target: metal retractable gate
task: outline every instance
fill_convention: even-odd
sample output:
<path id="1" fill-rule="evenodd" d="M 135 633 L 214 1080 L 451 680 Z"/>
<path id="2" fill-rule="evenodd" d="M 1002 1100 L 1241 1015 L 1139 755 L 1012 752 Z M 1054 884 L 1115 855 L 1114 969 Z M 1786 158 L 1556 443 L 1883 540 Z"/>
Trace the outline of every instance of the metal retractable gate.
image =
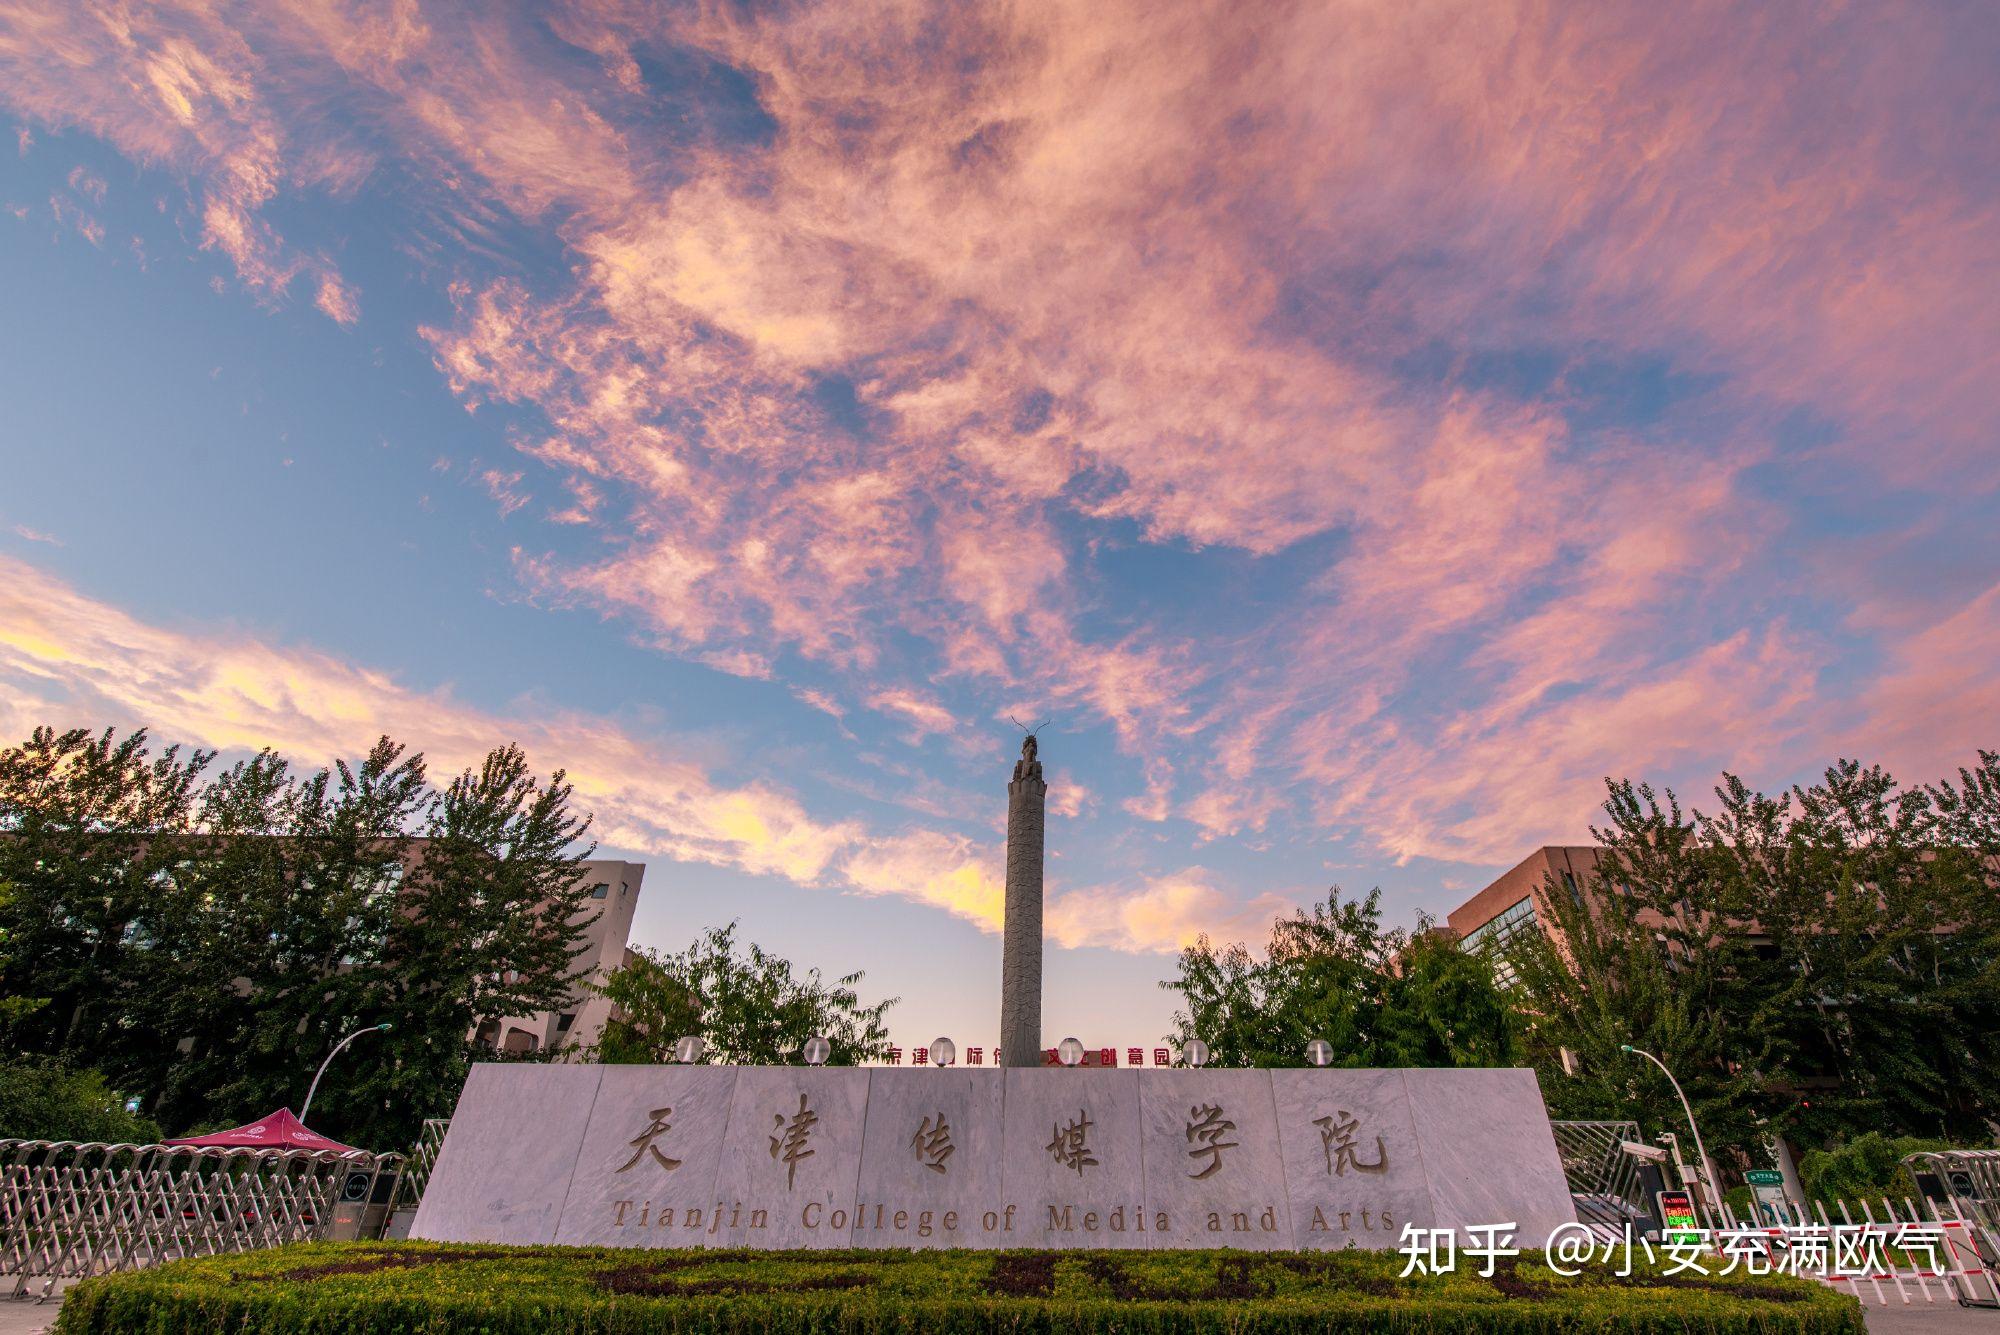
<path id="1" fill-rule="evenodd" d="M 326 1237 L 341 1201 L 368 1200 L 399 1171 L 403 1156 L 360 1152 L 202 1148 L 179 1146 L 0 1140 L 0 1272 L 15 1297 L 28 1296 L 36 1280 L 46 1298 L 59 1280 L 140 1268 L 184 1257 L 240 1252 Z"/>

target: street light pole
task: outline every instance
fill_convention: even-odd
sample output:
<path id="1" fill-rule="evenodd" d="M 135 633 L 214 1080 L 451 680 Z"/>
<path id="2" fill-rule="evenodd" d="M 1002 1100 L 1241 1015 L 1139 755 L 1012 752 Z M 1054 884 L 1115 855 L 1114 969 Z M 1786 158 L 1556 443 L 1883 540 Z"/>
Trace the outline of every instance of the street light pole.
<path id="1" fill-rule="evenodd" d="M 1701 1178 L 1706 1194 L 1711 1198 L 1707 1207 L 1712 1211 L 1719 1209 L 1720 1203 L 1700 1132 L 1690 1103 L 1680 1085 L 1666 1065 L 1654 1055 L 1631 1045 L 1621 1045 L 1621 1051 L 1643 1057 L 1657 1067 L 1666 1077 L 1681 1101 L 1695 1141 Z"/>
<path id="2" fill-rule="evenodd" d="M 386 1023 L 365 1027 L 347 1035 L 330 1051 L 319 1067 L 309 1088 L 308 1094 L 298 1120 L 304 1125 L 321 1079 L 334 1057 L 355 1039 L 365 1034 L 391 1030 L 392 1024 Z"/>

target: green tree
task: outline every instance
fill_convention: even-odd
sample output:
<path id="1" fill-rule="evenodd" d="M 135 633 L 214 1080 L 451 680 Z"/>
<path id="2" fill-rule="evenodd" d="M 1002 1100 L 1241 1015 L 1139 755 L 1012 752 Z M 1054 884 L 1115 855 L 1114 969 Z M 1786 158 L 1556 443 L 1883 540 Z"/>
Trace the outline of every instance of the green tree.
<path id="1" fill-rule="evenodd" d="M 583 1055 L 607 1063 L 654 1063 L 670 1061 L 675 1041 L 689 1035 L 704 1038 L 713 1061 L 728 1064 L 781 1064 L 796 1061 L 806 1040 L 819 1035 L 831 1040 L 831 1065 L 855 1065 L 886 1057 L 889 1046 L 885 1017 L 895 998 L 864 1006 L 856 989 L 864 974 L 855 971 L 827 984 L 816 967 L 797 978 L 790 963 L 753 944 L 739 952 L 733 923 L 704 933 L 684 951 L 674 954 L 642 949 L 595 988 L 616 1007 L 597 1046 Z"/>
<path id="2" fill-rule="evenodd" d="M 0 1059 L 0 1139 L 60 1140 L 138 1144 L 156 1143 L 160 1137 L 159 1127 L 150 1120 L 126 1111 L 126 1099 L 93 1070 L 73 1068 L 59 1058 L 18 1055 Z"/>
<path id="3" fill-rule="evenodd" d="M 1815 1146 L 1870 1131 L 1977 1139 L 2000 1102 L 2000 905 L 1991 838 L 2000 825 L 2000 762 L 1985 754 L 1954 784 L 1904 790 L 1882 769 L 1841 760 L 1816 782 L 1770 797 L 1725 774 L 1715 814 L 1684 813 L 1673 796 L 1625 781 L 1611 783 L 1592 894 L 1574 896 L 1550 878 L 1536 903 L 1554 938 L 1527 933 L 1511 954 L 1531 1053 L 1558 1116 L 1635 1116 L 1650 1128 L 1680 1127 L 1685 1119 L 1669 1086 L 1650 1064 L 1619 1051 L 1625 1043 L 1653 1052 L 1675 1071 L 1694 1106 L 1712 1153 L 1730 1145 L 1751 1154 L 1771 1134 Z M 1578 1078 L 1559 1075 L 1563 1048 L 1582 1059 Z"/>
<path id="4" fill-rule="evenodd" d="M 0 1048 L 13 1049 L 16 1045 L 13 1034 L 20 1022 L 47 1005 L 47 999 L 29 996 L 0 994 Z M 10 967 L 9 960 L 12 950 L 7 928 L 0 926 L 0 979 L 8 978 Z M 8 920 L 15 895 L 12 885 L 0 880 L 0 924 Z"/>
<path id="5" fill-rule="evenodd" d="M 1850 1203 L 1871 1199 L 1915 1200 L 1919 1194 L 1914 1177 L 1901 1161 L 1909 1154 L 1952 1148 L 1946 1141 L 1907 1137 L 1887 1137 L 1878 1132 L 1869 1132 L 1828 1150 L 1811 1150 L 1799 1161 L 1800 1177 L 1808 1195 L 1832 1205 L 1843 1200 Z"/>
<path id="6" fill-rule="evenodd" d="M 1517 1004 L 1525 1016 L 1526 1047 L 1554 1116 L 1583 1119 L 1634 1117 L 1649 1129 L 1687 1131 L 1674 1091 L 1651 1063 L 1621 1050 L 1628 1044 L 1658 1056 L 1682 1081 L 1712 1151 L 1719 1145 L 1750 1142 L 1758 1113 L 1746 1103 L 1758 1086 L 1759 1053 L 1752 1049 L 1770 1038 L 1745 1024 L 1738 978 L 1744 955 L 1739 938 L 1720 930 L 1736 911 L 1728 879 L 1702 844 L 1698 822 L 1684 815 L 1674 794 L 1623 781 L 1609 785 L 1608 826 L 1593 831 L 1602 847 L 1591 895 L 1579 894 L 1550 877 L 1537 897 L 1537 913 L 1553 934 L 1520 933 L 1508 947 Z M 1565 1048 L 1578 1060 L 1578 1075 L 1566 1078 L 1561 1055 Z"/>
<path id="7" fill-rule="evenodd" d="M 479 768 L 461 773 L 428 804 L 421 829 L 423 842 L 399 883 L 371 888 L 353 900 L 341 971 L 324 995 L 324 1015 L 311 1030 L 313 1064 L 341 1035 L 365 1025 L 389 1021 L 391 1031 L 363 1040 L 330 1069 L 321 1090 L 329 1125 L 372 1147 L 402 1146 L 412 1142 L 423 1118 L 448 1114 L 473 1058 L 466 1037 L 478 1019 L 560 1009 L 580 983 L 583 931 L 595 918 L 579 866 L 594 850 L 585 841 L 590 821 L 569 808 L 573 791 L 560 770 L 544 782 L 535 779 L 521 750 L 509 744 L 490 753 Z"/>
<path id="8" fill-rule="evenodd" d="M 1336 886 L 1325 901 L 1276 921 L 1261 959 L 1239 942 L 1218 948 L 1205 935 L 1180 953 L 1177 977 L 1161 984 L 1182 998 L 1170 1039 L 1182 1045 L 1197 1037 L 1209 1045 L 1212 1065 L 1233 1067 L 1300 1066 L 1311 1039 L 1327 1039 L 1341 1067 L 1512 1064 L 1516 1051 L 1516 1025 L 1487 960 L 1464 954 L 1422 925 L 1415 934 L 1383 929 L 1379 891 L 1345 901 Z"/>
<path id="9" fill-rule="evenodd" d="M 1407 940 L 1385 986 L 1375 1048 L 1376 1064 L 1386 1067 L 1510 1067 L 1524 1060 L 1521 1018 L 1497 981 L 1491 961 L 1479 953 L 1462 950 L 1451 933 L 1433 931 L 1423 922 Z"/>
<path id="10" fill-rule="evenodd" d="M 588 820 L 573 813 L 562 774 L 538 783 L 517 747 L 502 747 L 440 791 L 430 784 L 422 759 L 384 737 L 361 759 L 297 778 L 282 757 L 266 752 L 210 775 L 208 753 L 148 755 L 145 734 L 39 731 L 24 745 L 0 751 L 0 877 L 17 887 L 0 905 L 0 988 L 21 1049 L 88 1062 L 170 1128 L 250 1119 L 283 1104 L 297 1107 L 322 1056 L 352 1029 L 389 1022 L 389 1033 L 362 1041 L 330 1069 L 312 1114 L 319 1130 L 386 1148 L 408 1144 L 422 1118 L 448 1110 L 471 1056 L 466 1038 L 477 1018 L 557 1008 L 570 994 L 588 906 L 578 875 Z"/>
<path id="11" fill-rule="evenodd" d="M 0 995 L 48 1002 L 18 1020 L 14 1039 L 24 1051 L 85 1057 L 92 1061 L 125 1045 L 118 1014 L 130 989 L 133 954 L 146 946 L 142 921 L 166 855 L 160 838 L 188 828 L 197 782 L 213 754 L 195 751 L 183 759 L 177 747 L 151 759 L 143 729 L 119 739 L 112 729 L 94 736 L 81 728 L 61 733 L 38 727 L 27 743 L 0 753 L 0 877 L 15 887 L 0 922 L 9 944 Z"/>

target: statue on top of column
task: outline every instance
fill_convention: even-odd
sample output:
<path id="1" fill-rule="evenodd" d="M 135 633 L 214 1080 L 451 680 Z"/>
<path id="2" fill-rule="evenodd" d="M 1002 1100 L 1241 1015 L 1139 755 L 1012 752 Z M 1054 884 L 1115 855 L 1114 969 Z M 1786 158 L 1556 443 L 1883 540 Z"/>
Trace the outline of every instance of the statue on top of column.
<path id="1" fill-rule="evenodd" d="M 1019 781 L 1025 778 L 1042 779 L 1042 767 L 1038 759 L 1038 743 L 1036 737 L 1032 732 L 1024 737 L 1022 746 L 1021 757 L 1014 768 L 1013 779 Z"/>

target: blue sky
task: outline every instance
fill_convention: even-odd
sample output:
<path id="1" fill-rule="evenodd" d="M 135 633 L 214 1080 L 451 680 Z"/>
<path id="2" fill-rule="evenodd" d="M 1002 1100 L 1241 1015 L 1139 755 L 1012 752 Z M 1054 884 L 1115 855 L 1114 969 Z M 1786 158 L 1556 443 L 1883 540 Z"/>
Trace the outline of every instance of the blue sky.
<path id="1" fill-rule="evenodd" d="M 1785 24 L 1748 5 L 1670 25 L 1647 10 L 1346 13 L 1276 6 L 1246 26 L 1226 10 L 850 14 L 867 6 L 309 6 L 296 11 L 0 4 L 0 103 L 15 134 L 0 161 L 0 722 L 152 724 L 160 738 L 330 761 L 387 730 L 451 769 L 503 739 L 577 775 L 607 853 L 649 863 L 636 939 L 670 948 L 731 917 L 765 946 L 898 997 L 896 1037 L 991 1045 L 997 1011 L 999 851 L 1016 717 L 1041 720 L 1052 783 L 1048 1037 L 1151 1046 L 1166 1029 L 1173 950 L 1199 932 L 1247 940 L 1330 885 L 1381 890 L 1392 921 L 1442 913 L 1540 842 L 1583 842 L 1606 774 L 1651 778 L 1701 797 L 1725 765 L 1774 787 L 1855 753 L 1923 780 L 1967 761 L 2000 708 L 1994 390 L 2000 347 L 1992 15 L 1865 6 Z"/>

